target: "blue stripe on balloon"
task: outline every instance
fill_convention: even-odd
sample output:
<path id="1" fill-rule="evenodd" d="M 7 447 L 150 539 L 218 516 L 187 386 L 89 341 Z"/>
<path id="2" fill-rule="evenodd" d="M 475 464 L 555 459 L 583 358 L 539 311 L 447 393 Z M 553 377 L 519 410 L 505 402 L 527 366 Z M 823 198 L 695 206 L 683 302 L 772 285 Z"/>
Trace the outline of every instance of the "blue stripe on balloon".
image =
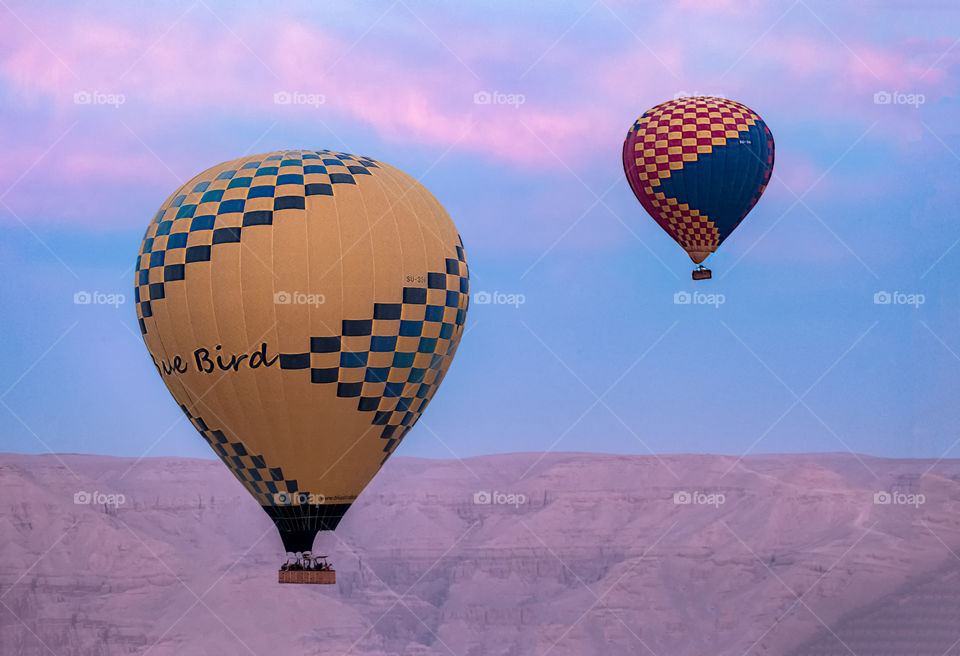
<path id="1" fill-rule="evenodd" d="M 765 132 L 758 122 L 737 137 L 728 137 L 724 146 L 714 146 L 711 153 L 699 155 L 695 162 L 685 162 L 682 169 L 672 171 L 670 177 L 662 179 L 656 190 L 707 216 L 718 229 L 721 242 L 735 229 L 749 209 L 758 190 L 768 177 L 768 159 L 769 151 Z"/>

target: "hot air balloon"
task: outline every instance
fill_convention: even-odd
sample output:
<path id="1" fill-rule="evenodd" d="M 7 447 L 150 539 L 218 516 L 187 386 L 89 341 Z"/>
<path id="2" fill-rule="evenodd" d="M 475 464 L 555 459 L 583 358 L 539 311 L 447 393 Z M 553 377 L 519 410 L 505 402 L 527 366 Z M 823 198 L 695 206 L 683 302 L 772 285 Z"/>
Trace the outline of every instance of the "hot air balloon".
<path id="1" fill-rule="evenodd" d="M 275 523 L 288 554 L 307 554 L 308 560 L 289 569 L 314 569 L 308 557 L 318 531 L 334 530 L 350 506 L 419 419 L 447 372 L 462 334 L 468 306 L 469 274 L 458 230 L 440 203 L 418 182 L 400 170 L 367 157 L 325 150 L 290 150 L 249 156 L 216 165 L 183 184 L 164 202 L 147 228 L 137 260 L 135 299 L 142 337 L 165 385 L 197 431 Z"/>
<path id="2" fill-rule="evenodd" d="M 771 131 L 754 111 L 735 101 L 712 97 L 684 97 L 656 105 L 636 120 L 627 135 L 623 149 L 623 164 L 626 177 L 635 195 L 647 212 L 688 254 L 694 263 L 700 265 L 734 230 L 758 201 L 771 177 L 774 161 L 774 143 Z M 693 280 L 710 278 L 712 273 L 702 265 L 693 272 Z"/>

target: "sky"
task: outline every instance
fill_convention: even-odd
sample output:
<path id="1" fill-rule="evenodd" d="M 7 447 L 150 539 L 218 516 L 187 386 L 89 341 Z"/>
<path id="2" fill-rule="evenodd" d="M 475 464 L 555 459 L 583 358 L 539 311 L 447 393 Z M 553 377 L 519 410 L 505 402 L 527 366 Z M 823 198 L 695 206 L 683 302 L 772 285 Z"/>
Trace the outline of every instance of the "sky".
<path id="1" fill-rule="evenodd" d="M 959 11 L 953 1 L 777 2 L 686 0 L 674 2 L 283 2 L 18 2 L 0 5 L 0 259 L 2 323 L 0 345 L 0 451 L 213 457 L 163 387 L 140 338 L 133 300 L 133 265 L 144 228 L 168 193 L 195 174 L 227 159 L 285 148 L 332 149 L 375 157 L 415 176 L 444 204 L 460 230 L 470 265 L 473 299 L 460 349 L 443 386 L 397 455 L 443 458 L 518 451 L 735 454 L 854 451 L 883 457 L 960 457 L 960 338 L 956 267 L 960 253 Z M 776 165 L 768 189 L 749 217 L 708 261 L 715 279 L 693 284 L 687 255 L 642 211 L 623 176 L 620 151 L 627 129 L 646 108 L 681 95 L 720 95 L 746 104 L 763 117 L 776 139 Z M 696 291 L 698 303 L 677 304 L 678 293 Z M 74 303 L 82 292 L 95 294 L 93 304 Z"/>

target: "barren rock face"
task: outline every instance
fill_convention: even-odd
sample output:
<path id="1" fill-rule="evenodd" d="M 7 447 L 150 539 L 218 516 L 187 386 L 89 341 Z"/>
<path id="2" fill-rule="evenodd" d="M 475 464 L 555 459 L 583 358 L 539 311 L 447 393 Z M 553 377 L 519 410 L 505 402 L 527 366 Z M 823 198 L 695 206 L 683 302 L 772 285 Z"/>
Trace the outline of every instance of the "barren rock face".
<path id="1" fill-rule="evenodd" d="M 884 644 L 891 654 L 945 654 L 960 637 L 960 595 L 955 592 L 960 550 L 960 462 L 877 459 L 847 455 L 727 457 L 719 456 L 617 456 L 574 454 L 513 454 L 456 461 L 392 459 L 349 512 L 336 534 L 319 537 L 314 551 L 329 555 L 337 569 L 337 586 L 279 586 L 275 570 L 284 557 L 272 523 L 219 462 L 177 459 L 132 460 L 90 456 L 0 456 L 0 653 L 75 655 L 309 654 L 504 655 L 551 654 L 559 656 L 750 654 L 874 654 Z"/>

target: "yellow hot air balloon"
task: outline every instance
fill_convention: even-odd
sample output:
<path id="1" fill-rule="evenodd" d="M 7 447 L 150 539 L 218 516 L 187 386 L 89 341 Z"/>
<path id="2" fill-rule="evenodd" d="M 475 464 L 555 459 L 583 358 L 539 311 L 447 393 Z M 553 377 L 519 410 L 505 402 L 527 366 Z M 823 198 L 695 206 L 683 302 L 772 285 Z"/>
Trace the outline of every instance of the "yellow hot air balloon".
<path id="1" fill-rule="evenodd" d="M 423 413 L 448 370 L 463 331 L 469 296 L 469 272 L 457 229 L 442 205 L 418 182 L 398 169 L 365 157 L 330 151 L 292 150 L 245 157 L 214 166 L 185 183 L 164 202 L 146 231 L 137 260 L 135 297 L 141 332 L 158 371 L 177 403 L 214 451 L 274 520 L 288 552 L 309 552 L 317 531 L 334 529 L 349 507 Z"/>

